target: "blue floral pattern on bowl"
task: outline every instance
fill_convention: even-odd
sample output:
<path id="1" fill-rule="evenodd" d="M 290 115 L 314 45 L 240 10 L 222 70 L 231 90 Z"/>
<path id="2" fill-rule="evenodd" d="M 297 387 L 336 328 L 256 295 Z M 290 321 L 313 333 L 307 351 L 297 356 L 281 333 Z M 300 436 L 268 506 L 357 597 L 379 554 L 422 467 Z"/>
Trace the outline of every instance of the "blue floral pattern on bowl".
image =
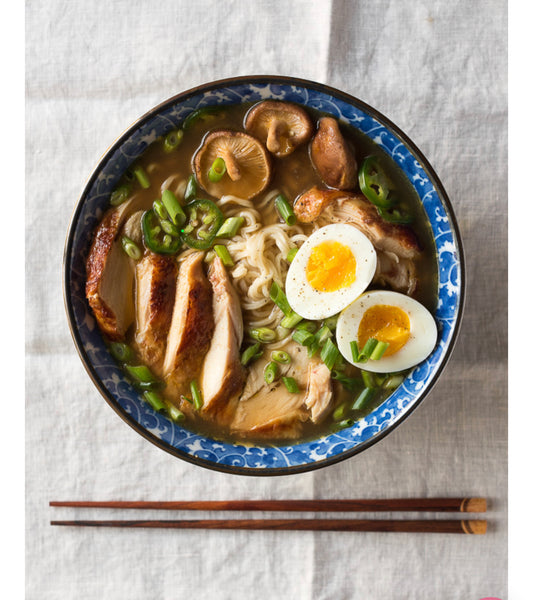
<path id="1" fill-rule="evenodd" d="M 145 115 L 120 137 L 106 154 L 91 177 L 75 211 L 67 240 L 64 264 L 66 305 L 72 333 L 82 361 L 100 392 L 120 416 L 142 435 L 163 449 L 187 461 L 217 470 L 241 474 L 272 475 L 301 472 L 331 464 L 358 453 L 386 435 L 416 407 L 429 391 L 445 364 L 456 337 L 464 300 L 464 263 L 460 238 L 452 208 L 444 190 L 433 170 L 417 148 L 395 125 L 374 109 L 353 97 L 318 83 L 281 77 L 242 77 L 205 85 L 171 98 Z M 355 127 L 381 147 L 402 169 L 416 190 L 430 223 L 438 253 L 438 304 L 435 315 L 439 332 L 439 341 L 433 353 L 409 375 L 399 388 L 374 411 L 348 428 L 313 441 L 276 446 L 252 446 L 215 441 L 181 427 L 153 410 L 128 382 L 108 352 L 85 298 L 85 263 L 94 229 L 108 206 L 109 195 L 126 169 L 157 138 L 180 125 L 187 116 L 200 107 L 216 104 L 231 104 L 263 100 L 274 99 L 296 102 L 330 114 Z"/>

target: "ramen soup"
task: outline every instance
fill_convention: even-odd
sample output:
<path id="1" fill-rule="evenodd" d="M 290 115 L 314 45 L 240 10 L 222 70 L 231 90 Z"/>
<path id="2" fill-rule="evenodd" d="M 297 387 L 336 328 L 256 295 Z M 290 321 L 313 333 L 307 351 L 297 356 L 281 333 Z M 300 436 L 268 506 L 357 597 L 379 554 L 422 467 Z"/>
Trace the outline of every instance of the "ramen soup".
<path id="1" fill-rule="evenodd" d="M 109 206 L 95 232 L 87 263 L 86 296 L 102 333 L 129 380 L 152 407 L 187 428 L 223 440 L 269 444 L 313 438 L 349 426 L 375 408 L 400 385 L 407 373 L 431 353 L 438 337 L 433 314 L 437 296 L 436 251 L 416 193 L 394 161 L 365 136 L 328 115 L 286 102 L 264 101 L 257 104 L 207 108 L 196 111 L 176 129 L 154 142 L 127 172 L 110 196 Z"/>

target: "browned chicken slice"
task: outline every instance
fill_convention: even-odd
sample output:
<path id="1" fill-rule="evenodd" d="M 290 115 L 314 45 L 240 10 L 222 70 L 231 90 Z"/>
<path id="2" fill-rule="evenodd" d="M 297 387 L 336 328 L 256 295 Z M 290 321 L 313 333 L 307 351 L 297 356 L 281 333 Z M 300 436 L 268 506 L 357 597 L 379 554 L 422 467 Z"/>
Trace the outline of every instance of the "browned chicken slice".
<path id="1" fill-rule="evenodd" d="M 86 264 L 86 296 L 100 327 L 104 334 L 113 340 L 122 340 L 127 330 L 134 320 L 133 286 L 134 280 L 134 263 L 121 248 L 120 237 L 119 233 L 125 221 L 139 206 L 138 198 L 133 198 L 120 206 L 107 212 L 96 230 L 95 235 Z"/>
<path id="2" fill-rule="evenodd" d="M 357 181 L 357 163 L 353 152 L 341 132 L 337 120 L 331 117 L 324 117 L 319 120 L 318 130 L 310 145 L 310 154 L 314 165 L 324 182 L 331 187 L 343 190 L 353 189 Z"/>
<path id="3" fill-rule="evenodd" d="M 204 361 L 200 381 L 204 402 L 202 412 L 217 416 L 217 421 L 224 421 L 229 417 L 231 410 L 225 411 L 231 398 L 238 396 L 241 392 L 245 381 L 245 373 L 240 361 L 240 356 L 239 352 L 243 337 L 243 321 L 239 298 L 233 286 L 222 262 L 217 255 L 211 264 L 208 273 L 208 277 L 213 289 L 213 302 L 214 330 L 210 346 Z"/>
<path id="4" fill-rule="evenodd" d="M 388 286 L 397 291 L 412 295 L 415 293 L 418 286 L 418 279 L 415 259 L 399 257 L 393 253 L 377 250 L 377 266 L 373 281 L 375 284 Z"/>
<path id="5" fill-rule="evenodd" d="M 181 401 L 181 394 L 190 395 L 190 382 L 199 377 L 203 362 L 211 341 L 214 327 L 211 286 L 203 272 L 203 252 L 194 252 L 183 261 L 179 268 L 175 298 L 172 317 L 163 366 L 163 375 L 167 384 L 166 395 L 179 406 L 190 407 L 190 403 Z"/>
<path id="6" fill-rule="evenodd" d="M 156 374 L 161 375 L 167 338 L 171 322 L 175 296 L 176 280 L 178 269 L 175 257 L 149 253 L 136 264 L 136 328 L 134 340 L 136 348 L 142 361 L 153 369 Z"/>
<path id="7" fill-rule="evenodd" d="M 308 384 L 307 393 L 304 402 L 305 406 L 310 410 L 310 417 L 314 424 L 322 421 L 332 409 L 333 405 L 332 401 L 333 397 L 333 392 L 331 382 L 331 372 L 325 364 L 318 360 L 314 359 L 309 363 L 308 374 Z"/>

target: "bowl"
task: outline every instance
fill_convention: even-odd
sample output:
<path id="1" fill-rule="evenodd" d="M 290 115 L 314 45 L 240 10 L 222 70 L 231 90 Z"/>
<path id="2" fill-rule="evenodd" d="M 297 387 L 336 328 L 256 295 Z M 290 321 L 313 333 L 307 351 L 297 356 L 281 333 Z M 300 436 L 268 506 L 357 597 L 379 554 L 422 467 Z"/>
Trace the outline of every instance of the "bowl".
<path id="1" fill-rule="evenodd" d="M 456 341 L 464 303 L 464 260 L 459 231 L 450 201 L 435 172 L 421 152 L 401 130 L 378 111 L 355 97 L 317 82 L 278 76 L 246 76 L 211 82 L 178 94 L 150 110 L 121 135 L 105 154 L 90 177 L 74 211 L 67 238 L 64 257 L 64 296 L 69 325 L 79 356 L 99 392 L 122 419 L 147 440 L 176 457 L 202 467 L 240 475 L 282 475 L 299 473 L 327 466 L 356 455 L 382 439 L 407 418 L 428 394 L 441 374 Z M 197 109 L 209 105 L 259 101 L 264 99 L 287 100 L 329 113 L 349 123 L 380 146 L 401 168 L 416 191 L 430 224 L 437 251 L 438 267 L 438 302 L 435 314 L 438 330 L 438 342 L 434 350 L 379 407 L 350 427 L 312 441 L 275 446 L 222 443 L 190 431 L 154 411 L 131 385 L 109 353 L 85 298 L 85 264 L 94 230 L 108 204 L 110 194 L 126 169 L 158 137 L 180 125 L 187 116 Z"/>

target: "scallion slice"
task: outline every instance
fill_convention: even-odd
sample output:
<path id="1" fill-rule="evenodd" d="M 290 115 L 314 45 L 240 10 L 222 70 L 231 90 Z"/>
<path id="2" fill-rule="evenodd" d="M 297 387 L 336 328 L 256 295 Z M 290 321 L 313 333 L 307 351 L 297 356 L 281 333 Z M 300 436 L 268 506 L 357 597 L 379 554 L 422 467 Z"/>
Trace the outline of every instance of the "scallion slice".
<path id="1" fill-rule="evenodd" d="M 378 342 L 375 346 L 369 357 L 372 360 L 378 360 L 383 356 L 389 345 L 389 343 L 381 341 L 378 341 Z"/>
<path id="2" fill-rule="evenodd" d="M 143 395 L 146 401 L 151 405 L 154 410 L 159 411 L 166 408 L 166 405 L 157 393 L 151 390 L 148 390 L 143 393 Z"/>
<path id="3" fill-rule="evenodd" d="M 328 338 L 325 343 L 321 351 L 320 355 L 321 359 L 331 372 L 340 354 L 338 349 L 334 343 Z"/>
<path id="4" fill-rule="evenodd" d="M 282 377 L 282 381 L 286 388 L 290 393 L 299 393 L 299 388 L 298 384 L 294 378 L 292 377 Z"/>
<path id="5" fill-rule="evenodd" d="M 292 335 L 292 339 L 299 344 L 306 346 L 311 346 L 315 339 L 315 336 L 311 333 L 305 330 L 295 330 Z"/>
<path id="6" fill-rule="evenodd" d="M 121 237 L 121 245 L 124 251 L 128 256 L 134 260 L 139 260 L 142 256 L 142 252 L 138 245 L 132 240 L 125 235 Z"/>
<path id="7" fill-rule="evenodd" d="M 167 402 L 166 409 L 171 419 L 175 422 L 180 422 L 184 420 L 185 420 L 185 414 L 172 404 Z"/>
<path id="8" fill-rule="evenodd" d="M 220 181 L 226 172 L 226 165 L 224 159 L 218 156 L 213 162 L 208 172 L 208 177 L 211 182 L 215 183 Z"/>
<path id="9" fill-rule="evenodd" d="M 328 339 L 332 337 L 332 333 L 330 329 L 325 325 L 324 326 L 320 328 L 316 335 L 317 341 L 320 346 L 322 346 Z"/>
<path id="10" fill-rule="evenodd" d="M 137 180 L 143 189 L 148 189 L 150 186 L 150 181 L 144 169 L 140 166 L 139 166 L 135 168 L 133 172 Z"/>
<path id="11" fill-rule="evenodd" d="M 131 191 L 130 185 L 125 184 L 116 188 L 112 193 L 110 199 L 110 204 L 113 206 L 117 206 L 121 204 L 127 200 Z"/>
<path id="12" fill-rule="evenodd" d="M 234 267 L 234 262 L 226 246 L 221 244 L 216 244 L 213 249 L 221 260 L 224 266 L 229 267 Z"/>
<path id="13" fill-rule="evenodd" d="M 283 327 L 287 329 L 292 329 L 304 318 L 299 315 L 293 311 L 289 312 L 282 320 L 280 324 Z"/>
<path id="14" fill-rule="evenodd" d="M 291 358 L 289 354 L 287 352 L 283 351 L 272 351 L 271 354 L 271 359 L 276 362 L 282 364 L 288 364 L 291 362 Z"/>
<path id="15" fill-rule="evenodd" d="M 203 405 L 203 397 L 200 389 L 196 380 L 194 380 L 190 383 L 190 387 L 192 398 L 193 404 L 196 410 L 200 410 Z"/>
<path id="16" fill-rule="evenodd" d="M 278 213 L 285 223 L 290 226 L 295 225 L 297 220 L 293 208 L 286 198 L 283 194 L 279 194 L 274 201 L 275 206 Z"/>
<path id="17" fill-rule="evenodd" d="M 126 363 L 132 360 L 133 356 L 133 352 L 131 348 L 127 344 L 120 342 L 112 342 L 109 346 L 109 350 L 114 359 L 121 363 Z"/>
<path id="18" fill-rule="evenodd" d="M 289 315 L 293 312 L 290 306 L 286 297 L 285 293 L 281 287 L 274 281 L 271 286 L 270 291 L 270 297 L 273 302 L 280 308 L 285 315 Z"/>
<path id="19" fill-rule="evenodd" d="M 249 331 L 249 334 L 251 338 L 259 342 L 267 343 L 276 340 L 277 336 L 276 332 L 270 328 L 262 327 L 260 328 L 254 328 Z"/>
<path id="20" fill-rule="evenodd" d="M 374 396 L 376 389 L 369 387 L 365 387 L 365 389 L 360 393 L 358 397 L 355 401 L 352 407 L 353 410 L 362 410 L 366 408 Z"/>
<path id="21" fill-rule="evenodd" d="M 240 228 L 244 222 L 244 217 L 236 216 L 234 217 L 230 217 L 226 219 L 218 231 L 215 237 L 222 238 L 233 238 L 238 232 Z"/>
<path id="22" fill-rule="evenodd" d="M 241 358 L 241 364 L 244 366 L 248 365 L 251 362 L 262 355 L 262 345 L 259 341 L 257 343 L 249 347 L 242 353 Z"/>
<path id="23" fill-rule="evenodd" d="M 170 189 L 165 189 L 162 194 L 161 200 L 173 224 L 179 226 L 183 225 L 187 219 L 187 217 L 174 193 Z"/>
<path id="24" fill-rule="evenodd" d="M 269 384 L 273 383 L 277 378 L 279 374 L 279 365 L 275 362 L 269 362 L 266 366 L 264 370 L 264 378 L 266 383 Z"/>
<path id="25" fill-rule="evenodd" d="M 197 189 L 198 185 L 194 174 L 192 174 L 188 177 L 186 188 L 184 194 L 184 198 L 185 202 L 189 202 L 195 198 L 197 193 Z"/>
<path id="26" fill-rule="evenodd" d="M 291 263 L 294 259 L 299 249 L 300 248 L 294 247 L 292 248 L 291 248 L 287 254 L 286 258 L 287 262 Z"/>
<path id="27" fill-rule="evenodd" d="M 143 383 L 157 383 L 157 379 L 146 365 L 140 365 L 136 366 L 130 365 L 126 365 L 126 371 L 137 381 Z"/>
<path id="28" fill-rule="evenodd" d="M 169 132 L 165 137 L 163 141 L 163 147 L 164 151 L 168 153 L 174 150 L 181 144 L 183 137 L 184 133 L 182 129 L 177 129 Z"/>

